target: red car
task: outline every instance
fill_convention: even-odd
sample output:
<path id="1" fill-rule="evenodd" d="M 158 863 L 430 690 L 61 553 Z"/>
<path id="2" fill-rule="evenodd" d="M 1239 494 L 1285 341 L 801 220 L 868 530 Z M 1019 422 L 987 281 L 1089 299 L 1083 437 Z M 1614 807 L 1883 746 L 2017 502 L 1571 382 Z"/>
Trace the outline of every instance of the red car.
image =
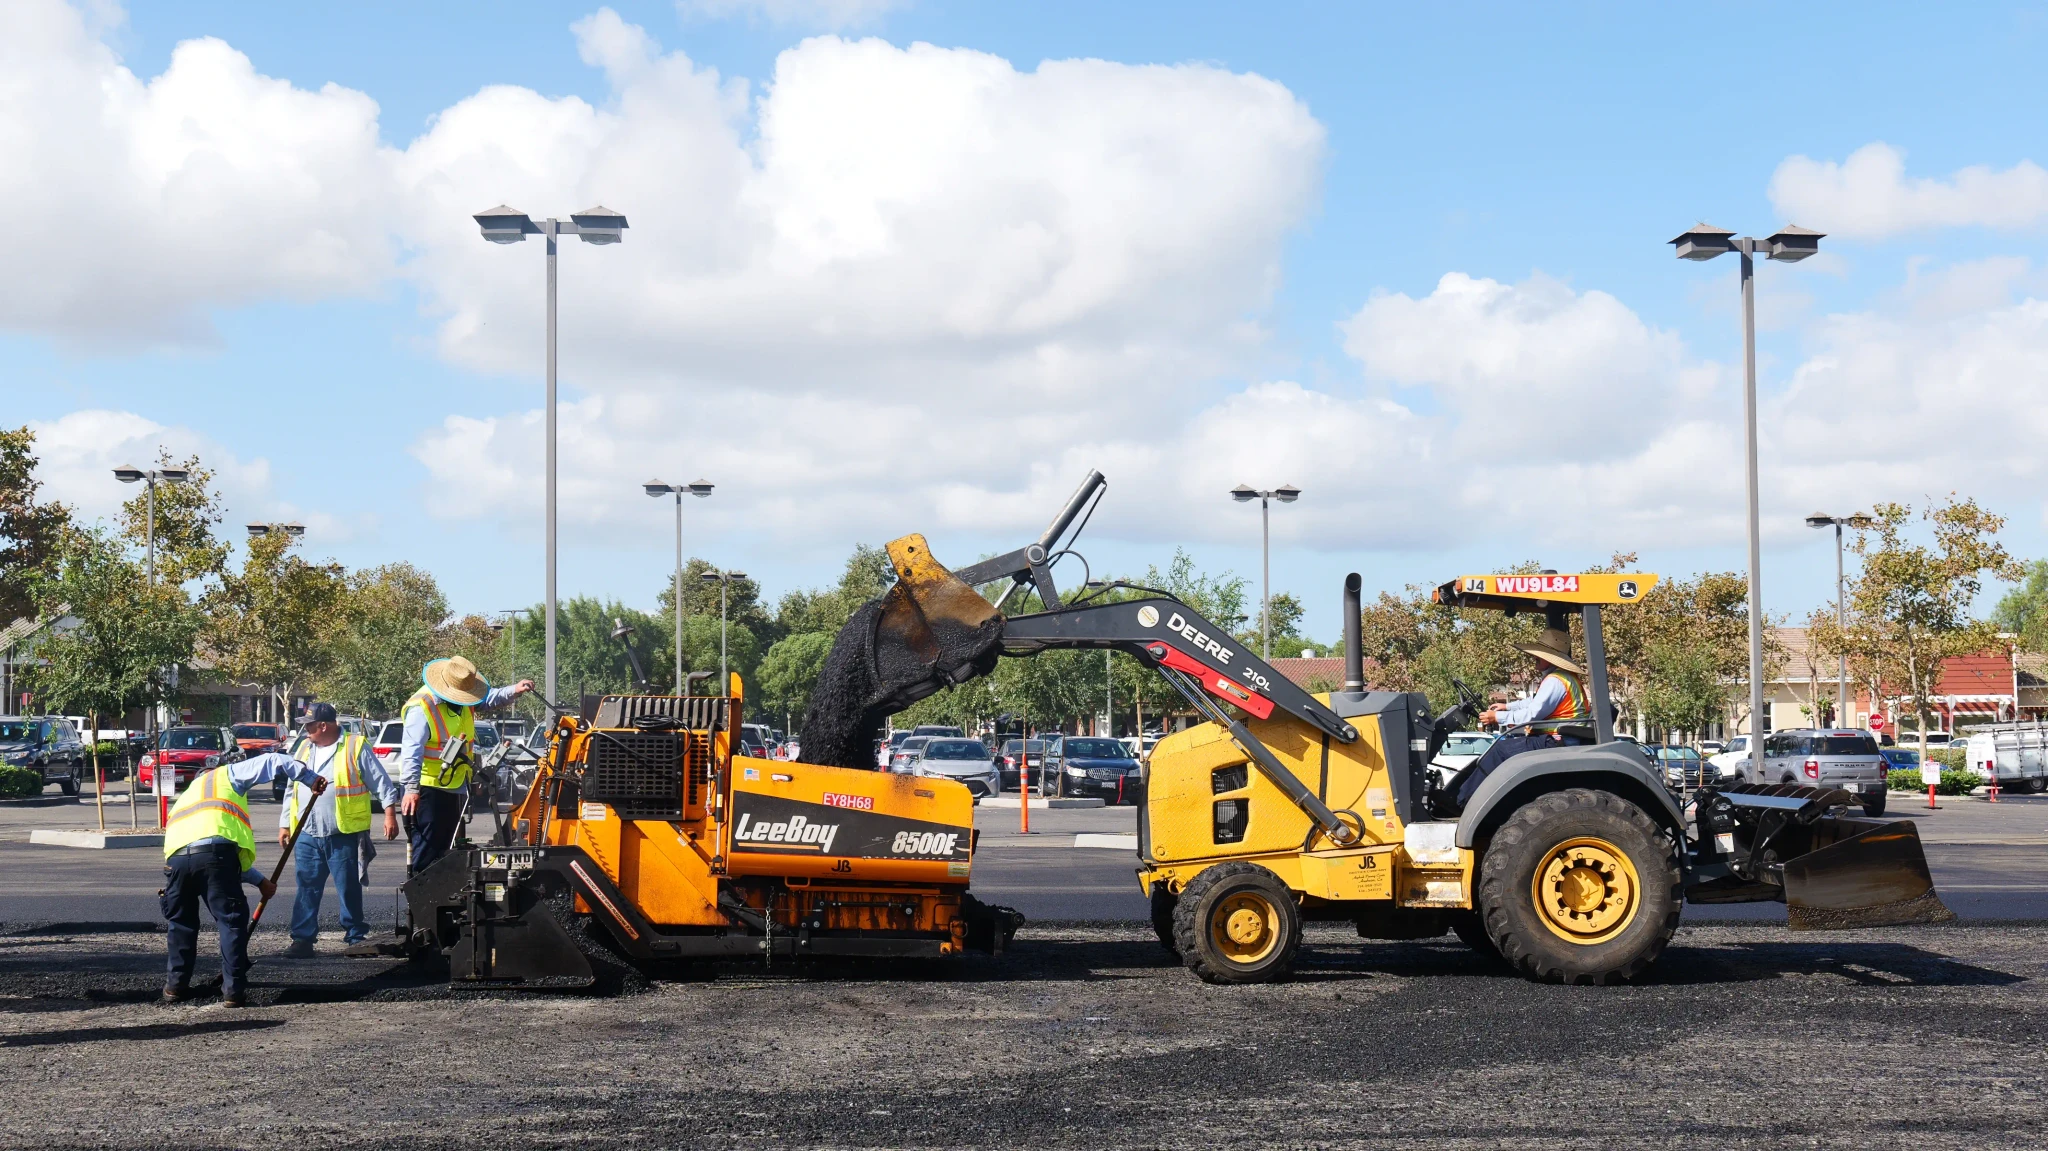
<path id="1" fill-rule="evenodd" d="M 254 756 L 270 752 L 284 751 L 285 732 L 280 725 L 264 722 L 235 724 L 231 730 L 236 743 L 246 756 Z"/>
<path id="2" fill-rule="evenodd" d="M 139 786 L 146 791 L 155 789 L 154 771 L 159 762 L 173 769 L 175 786 L 181 790 L 199 774 L 224 762 L 234 762 L 246 758 L 229 728 L 181 726 L 160 733 L 157 751 L 144 754 L 139 766 Z"/>

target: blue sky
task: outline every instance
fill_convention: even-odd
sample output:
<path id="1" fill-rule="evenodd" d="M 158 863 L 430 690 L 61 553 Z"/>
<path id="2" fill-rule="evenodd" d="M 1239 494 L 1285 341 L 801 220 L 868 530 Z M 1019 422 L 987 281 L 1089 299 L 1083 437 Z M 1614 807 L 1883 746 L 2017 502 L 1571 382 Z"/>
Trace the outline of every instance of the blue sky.
<path id="1" fill-rule="evenodd" d="M 332 274 L 191 275 L 168 257 L 134 271 L 203 319 L 179 328 L 121 319 L 150 286 L 80 287 L 66 310 L 0 299 L 0 358 L 11 421 L 67 425 L 73 468 L 50 470 L 52 488 L 92 509 L 92 436 L 193 446 L 229 464 L 238 518 L 306 517 L 309 550 L 358 565 L 407 558 L 433 569 L 461 610 L 501 609 L 539 598 L 539 531 L 516 419 L 539 404 L 539 357 L 525 353 L 541 290 L 539 250 L 442 247 L 417 188 L 473 212 L 508 196 L 459 156 L 515 147 L 517 115 L 460 128 L 447 113 L 495 84 L 531 90 L 534 110 L 577 97 L 610 127 L 586 157 L 573 127 L 546 133 L 539 169 L 585 165 L 569 183 L 637 219 L 620 250 L 564 250 L 563 394 L 588 403 L 581 503 L 565 504 L 564 589 L 650 602 L 669 561 L 671 518 L 622 478 L 714 479 L 721 495 L 691 509 L 689 551 L 757 573 L 770 593 L 829 581 L 850 544 L 920 529 L 960 562 L 1028 536 L 1086 464 L 1111 474 L 1111 505 L 1085 549 L 1098 568 L 1137 571 L 1183 544 L 1206 566 L 1257 574 L 1257 514 L 1224 498 L 1230 482 L 1299 482 L 1309 494 L 1276 515 L 1275 586 L 1304 596 L 1314 631 L 1332 633 L 1342 572 L 1389 589 L 1534 557 L 1564 569 L 1628 548 L 1664 572 L 1740 568 L 1739 326 L 1732 260 L 1684 265 L 1663 242 L 1698 218 L 1749 231 L 1793 221 L 1832 232 L 1822 259 L 1760 271 L 1766 433 L 1766 608 L 1801 616 L 1833 591 L 1827 541 L 1796 525 L 1804 512 L 1961 490 L 2010 517 L 2009 544 L 2024 557 L 2047 553 L 2036 464 L 2042 420 L 2041 205 L 2027 171 L 2041 154 L 2043 12 L 2014 6 L 1466 7 L 1326 5 L 759 3 L 615 3 L 616 21 L 572 34 L 596 6 L 156 4 L 84 25 L 142 83 L 165 74 L 180 43 L 211 36 L 311 101 L 330 83 L 375 100 L 374 133 L 412 190 L 346 217 L 348 235 L 389 230 L 390 254 Z M 661 269 L 666 189 L 755 148 L 780 56 L 793 109 L 801 75 L 865 96 L 922 83 L 914 55 L 806 52 L 805 37 L 833 33 L 993 55 L 1029 75 L 1045 60 L 1205 66 L 1185 85 L 1131 69 L 1062 79 L 1057 99 L 1002 85 L 975 107 L 988 123 L 956 138 L 866 117 L 790 141 L 831 155 L 784 166 L 783 209 L 834 215 L 837 134 L 873 132 L 913 158 L 988 132 L 1021 173 L 956 193 L 946 178 L 920 183 L 909 209 L 958 225 L 946 243 L 899 231 L 903 314 L 862 311 L 872 329 L 798 354 L 777 345 L 778 322 L 816 331 L 860 290 L 772 277 L 753 313 L 746 290 L 693 295 Z M 1245 185 L 1192 216 L 1166 281 L 1124 272 L 1153 305 L 1083 299 L 1046 324 L 1008 318 L 914 337 L 923 272 L 1004 235 L 1003 198 L 1051 168 L 1064 196 L 1124 195 L 1135 232 L 1217 182 Z M 724 111 L 742 150 L 727 157 L 646 108 L 690 96 L 606 55 L 624 27 L 745 89 Z M 674 301 L 603 322 L 575 307 L 641 275 Z M 768 334 L 726 344 L 668 307 L 735 297 L 733 325 Z M 1102 125 L 1174 148 L 1137 148 L 1130 179 L 1117 148 L 1063 150 L 1059 141 Z M 1105 366 L 1076 389 L 1024 367 L 1019 346 Z M 355 177 L 338 161 L 278 186 L 325 204 Z M 44 120 L 56 83 L 0 103 L 6 121 Z M 1793 156 L 1839 166 L 1877 144 L 1904 166 L 1789 170 Z M 1113 217 L 1078 224 L 1071 252 L 1122 234 Z M 896 418 L 829 437 L 832 422 L 880 405 Z M 1013 138 L 1011 93 L 1048 127 Z M 1236 133 L 1213 129 L 1241 107 L 1266 118 Z M 1248 73 L 1284 87 L 1280 101 L 1239 81 Z M 124 268 L 120 245 L 82 257 Z M 535 214 L 586 205 L 514 201 Z M 889 372 L 932 382 L 892 391 Z M 412 147 L 439 124 L 445 148 Z M 485 337 L 447 326 L 474 315 Z"/>

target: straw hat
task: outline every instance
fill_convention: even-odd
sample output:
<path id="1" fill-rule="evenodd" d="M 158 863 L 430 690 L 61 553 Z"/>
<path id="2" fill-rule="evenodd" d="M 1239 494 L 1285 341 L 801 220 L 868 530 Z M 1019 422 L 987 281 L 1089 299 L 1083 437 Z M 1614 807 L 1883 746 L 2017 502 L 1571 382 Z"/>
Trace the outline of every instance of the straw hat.
<path id="1" fill-rule="evenodd" d="M 1583 669 L 1570 659 L 1570 643 L 1568 633 L 1560 629 L 1546 628 L 1536 642 L 1519 646 L 1519 650 L 1574 674 L 1585 674 Z"/>
<path id="2" fill-rule="evenodd" d="M 471 661 L 463 657 L 456 656 L 433 660 L 424 665 L 422 675 L 423 684 L 444 702 L 462 706 L 476 706 L 482 702 L 490 688 Z"/>

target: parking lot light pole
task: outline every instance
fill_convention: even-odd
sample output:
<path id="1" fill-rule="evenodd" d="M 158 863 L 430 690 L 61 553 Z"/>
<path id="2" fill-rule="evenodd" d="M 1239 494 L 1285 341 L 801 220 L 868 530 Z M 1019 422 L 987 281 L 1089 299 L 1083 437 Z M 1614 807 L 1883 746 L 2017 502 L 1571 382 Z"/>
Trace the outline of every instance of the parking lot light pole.
<path id="1" fill-rule="evenodd" d="M 1834 527 L 1837 567 L 1837 629 L 1846 630 L 1844 551 L 1843 526 L 1861 529 L 1871 526 L 1873 521 L 1867 516 L 1860 513 L 1846 517 L 1838 517 L 1819 512 L 1807 517 L 1805 523 L 1812 528 Z M 1847 686 L 1846 653 L 1838 653 L 1838 695 L 1837 726 L 1842 726 L 1849 712 Z"/>
<path id="2" fill-rule="evenodd" d="M 578 235 L 587 243 L 602 245 L 619 243 L 628 224 L 623 215 L 600 206 L 571 215 L 568 221 L 551 218 L 538 223 L 516 209 L 501 205 L 474 216 L 486 241 L 503 244 L 522 242 L 528 235 L 544 235 L 546 262 L 545 353 L 546 364 L 545 435 L 545 569 L 545 697 L 552 703 L 557 697 L 557 496 L 558 485 L 557 416 L 557 239 L 565 235 Z"/>
<path id="3" fill-rule="evenodd" d="M 155 584 L 154 551 L 154 509 L 156 488 L 159 482 L 184 483 L 189 479 L 189 470 L 181 468 L 139 469 L 129 464 L 113 468 L 113 475 L 122 483 L 146 482 L 147 498 L 145 522 L 146 552 L 146 583 L 152 589 Z M 150 704 L 146 727 L 148 744 L 146 753 L 153 756 L 157 750 L 158 711 L 159 703 L 156 697 L 156 679 L 151 681 Z M 163 827 L 166 798 L 175 792 L 175 773 L 167 783 L 161 769 L 153 772 L 154 789 L 159 797 L 159 825 Z M 128 792 L 132 828 L 136 823 L 135 805 L 140 766 L 138 761 Z"/>
<path id="4" fill-rule="evenodd" d="M 746 573 L 739 571 L 722 571 L 715 569 L 703 573 L 702 580 L 720 583 L 721 632 L 720 659 L 721 694 L 730 693 L 730 683 L 727 662 L 727 632 L 728 594 L 730 583 L 735 580 L 745 581 Z M 680 583 L 677 591 L 680 597 Z"/>
<path id="5" fill-rule="evenodd" d="M 1750 705 L 1750 778 L 1762 778 L 1761 758 L 1763 697 L 1762 614 L 1760 587 L 1760 538 L 1753 259 L 1760 252 L 1773 261 L 1796 262 L 1817 254 L 1822 233 L 1790 225 L 1762 241 L 1702 223 L 1670 241 L 1679 259 L 1707 261 L 1729 252 L 1739 253 L 1744 335 L 1747 516 L 1748 539 L 1748 605 Z"/>
<path id="6" fill-rule="evenodd" d="M 1294 502 L 1302 492 L 1291 483 L 1269 491 L 1261 491 L 1242 484 L 1230 492 L 1236 502 L 1248 502 L 1256 497 L 1260 502 L 1262 510 L 1262 658 L 1271 661 L 1270 641 L 1270 501 L 1276 499 L 1284 503 Z"/>
<path id="7" fill-rule="evenodd" d="M 251 539 L 262 538 L 274 533 L 286 535 L 296 539 L 304 536 L 306 529 L 302 523 L 259 523 L 247 523 L 246 529 Z M 282 698 L 282 693 L 278 694 L 277 720 L 282 731 L 288 724 L 289 701 Z"/>
<path id="8" fill-rule="evenodd" d="M 682 495 L 686 493 L 702 498 L 711 496 L 715 485 L 706 480 L 700 479 L 685 485 L 671 485 L 657 479 L 646 482 L 642 488 L 651 498 L 673 493 L 675 502 L 676 534 L 674 581 L 675 615 L 675 689 L 677 695 L 684 694 L 683 639 L 683 603 Z"/>

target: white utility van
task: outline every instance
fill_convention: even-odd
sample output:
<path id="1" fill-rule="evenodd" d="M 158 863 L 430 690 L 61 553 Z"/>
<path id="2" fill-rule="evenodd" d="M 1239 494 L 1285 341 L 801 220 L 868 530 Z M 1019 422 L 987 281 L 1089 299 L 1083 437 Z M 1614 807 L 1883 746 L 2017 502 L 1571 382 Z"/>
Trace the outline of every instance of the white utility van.
<path id="1" fill-rule="evenodd" d="M 1969 771 L 1987 781 L 1995 777 L 2001 790 L 2036 792 L 2048 790 L 2048 729 L 2039 726 L 2013 724 L 1976 732 L 1968 736 L 1965 746 L 1965 762 Z"/>

